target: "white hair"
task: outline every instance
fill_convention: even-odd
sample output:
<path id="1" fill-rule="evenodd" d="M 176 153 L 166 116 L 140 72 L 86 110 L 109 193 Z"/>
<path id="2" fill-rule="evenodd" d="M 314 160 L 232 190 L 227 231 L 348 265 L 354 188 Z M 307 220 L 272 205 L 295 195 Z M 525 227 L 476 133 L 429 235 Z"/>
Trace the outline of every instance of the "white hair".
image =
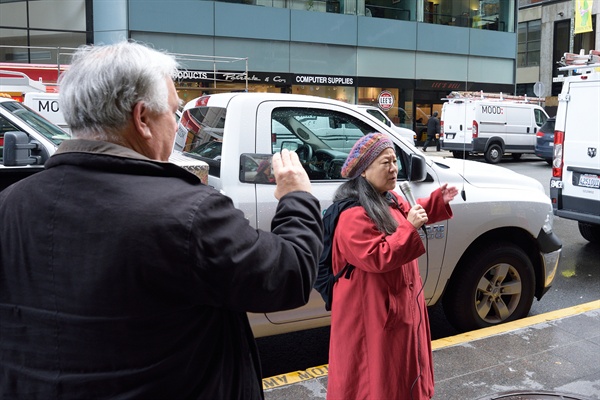
<path id="1" fill-rule="evenodd" d="M 81 46 L 74 55 L 70 67 L 59 79 L 61 109 L 74 137 L 100 140 L 119 141 L 119 132 L 130 121 L 135 104 L 142 102 L 153 112 L 165 112 L 168 108 L 168 89 L 166 78 L 175 77 L 178 65 L 174 57 L 138 43 L 124 41 L 113 45 L 95 46 Z"/>

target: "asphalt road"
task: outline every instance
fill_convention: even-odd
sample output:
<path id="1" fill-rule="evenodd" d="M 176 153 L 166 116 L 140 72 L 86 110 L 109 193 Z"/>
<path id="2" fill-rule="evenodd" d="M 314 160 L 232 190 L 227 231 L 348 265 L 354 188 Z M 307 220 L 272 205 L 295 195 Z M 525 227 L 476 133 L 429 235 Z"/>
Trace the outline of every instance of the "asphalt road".
<path id="1" fill-rule="evenodd" d="M 553 286 L 540 301 L 534 301 L 529 315 L 536 315 L 589 302 L 600 298 L 600 246 L 591 244 L 581 237 L 576 222 L 555 217 L 554 230 L 564 244 L 558 270 Z M 271 337 L 257 339 L 263 368 L 263 376 L 268 377 L 329 363 L 328 362 L 329 327 L 309 330 Z M 507 158 L 498 165 L 534 178 L 543 184 L 548 195 L 551 167 L 544 161 L 532 155 L 525 155 L 518 161 Z M 444 316 L 441 303 L 429 309 L 432 339 L 439 339 L 459 333 L 452 328 Z"/>

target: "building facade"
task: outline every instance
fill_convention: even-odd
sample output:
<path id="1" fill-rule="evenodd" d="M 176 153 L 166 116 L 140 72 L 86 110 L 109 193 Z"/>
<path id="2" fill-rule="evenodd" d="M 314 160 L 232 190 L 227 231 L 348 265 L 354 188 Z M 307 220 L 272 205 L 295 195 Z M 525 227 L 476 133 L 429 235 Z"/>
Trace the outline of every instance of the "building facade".
<path id="1" fill-rule="evenodd" d="M 518 22 L 517 89 L 517 94 L 526 94 L 534 97 L 534 86 L 536 82 L 540 82 L 542 91 L 539 96 L 546 98 L 545 107 L 550 116 L 554 116 L 558 105 L 557 97 L 562 87 L 562 83 L 556 78 L 565 73 L 558 70 L 558 63 L 566 52 L 579 53 L 582 49 L 586 55 L 593 49 L 600 49 L 600 34 L 597 29 L 599 21 L 600 7 L 600 1 L 594 1 L 589 14 L 592 31 L 583 33 L 575 34 L 573 29 L 575 22 L 574 13 L 576 8 L 574 0 L 523 0 L 519 1 Z"/>
<path id="2" fill-rule="evenodd" d="M 517 50 L 517 0 L 232 0 L 224 1 L 178 0 L 3 0 L 0 4 L 0 63 L 67 64 L 71 49 L 85 43 L 101 44 L 126 39 L 134 39 L 177 54 L 184 67 L 178 82 L 179 96 L 186 101 L 202 94 L 236 90 L 289 92 L 328 97 L 352 103 L 378 105 L 398 124 L 420 132 L 433 111 L 441 111 L 442 98 L 453 90 L 478 90 L 509 93 L 515 93 Z"/>

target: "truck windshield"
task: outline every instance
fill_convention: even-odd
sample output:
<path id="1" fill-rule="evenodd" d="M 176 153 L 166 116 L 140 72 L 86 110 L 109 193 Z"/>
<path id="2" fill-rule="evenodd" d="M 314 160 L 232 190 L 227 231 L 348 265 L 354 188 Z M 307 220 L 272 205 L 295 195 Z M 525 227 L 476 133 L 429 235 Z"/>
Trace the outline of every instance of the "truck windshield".
<path id="1" fill-rule="evenodd" d="M 63 140 L 70 139 L 70 135 L 35 112 L 17 101 L 11 101 L 9 102 L 4 102 L 0 103 L 0 107 L 2 107 L 8 111 L 14 116 L 53 142 L 54 144 L 59 145 Z"/>

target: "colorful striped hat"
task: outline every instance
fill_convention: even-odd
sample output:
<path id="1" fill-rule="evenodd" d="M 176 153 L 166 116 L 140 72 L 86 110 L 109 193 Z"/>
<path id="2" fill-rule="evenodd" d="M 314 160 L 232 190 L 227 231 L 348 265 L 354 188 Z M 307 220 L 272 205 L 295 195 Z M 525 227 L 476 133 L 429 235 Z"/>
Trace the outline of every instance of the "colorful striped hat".
<path id="1" fill-rule="evenodd" d="M 384 134 L 375 132 L 364 136 L 355 143 L 350 152 L 342 168 L 341 173 L 342 177 L 352 179 L 362 174 L 375 159 L 387 148 L 394 148 L 393 142 L 386 136 Z"/>

